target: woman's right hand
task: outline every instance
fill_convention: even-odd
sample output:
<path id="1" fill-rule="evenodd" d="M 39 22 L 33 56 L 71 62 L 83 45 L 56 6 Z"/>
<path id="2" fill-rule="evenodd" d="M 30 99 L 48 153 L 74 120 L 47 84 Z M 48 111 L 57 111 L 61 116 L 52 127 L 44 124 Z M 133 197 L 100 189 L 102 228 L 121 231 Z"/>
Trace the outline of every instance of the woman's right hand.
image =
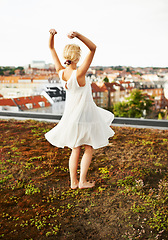
<path id="1" fill-rule="evenodd" d="M 57 32 L 55 29 L 51 29 L 49 30 L 50 34 L 54 35 L 58 33 Z"/>
<path id="2" fill-rule="evenodd" d="M 78 36 L 79 33 L 74 31 L 71 31 L 71 32 L 67 34 L 68 38 L 72 39 Z"/>

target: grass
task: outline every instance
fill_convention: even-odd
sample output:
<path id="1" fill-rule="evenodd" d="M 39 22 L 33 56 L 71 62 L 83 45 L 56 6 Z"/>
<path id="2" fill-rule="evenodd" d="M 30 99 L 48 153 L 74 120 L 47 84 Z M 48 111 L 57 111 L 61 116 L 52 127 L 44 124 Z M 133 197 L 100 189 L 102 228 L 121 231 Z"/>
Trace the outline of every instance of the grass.
<path id="1" fill-rule="evenodd" d="M 148 129 L 140 129 L 124 127 L 112 127 L 116 133 L 114 137 L 110 139 L 110 144 L 103 148 L 94 151 L 93 159 L 88 174 L 88 178 L 96 180 L 96 185 L 93 189 L 75 190 L 70 189 L 68 165 L 68 161 L 71 151 L 69 148 L 60 149 L 52 146 L 44 139 L 44 133 L 53 127 L 54 123 L 32 121 L 0 120 L 0 221 L 0 239 L 26 240 L 63 239 L 70 240 L 77 239 L 110 239 L 118 240 L 127 239 L 129 240 L 138 239 L 144 240 L 149 239 L 168 239 L 168 175 L 167 171 L 168 161 L 168 131 L 164 130 Z"/>

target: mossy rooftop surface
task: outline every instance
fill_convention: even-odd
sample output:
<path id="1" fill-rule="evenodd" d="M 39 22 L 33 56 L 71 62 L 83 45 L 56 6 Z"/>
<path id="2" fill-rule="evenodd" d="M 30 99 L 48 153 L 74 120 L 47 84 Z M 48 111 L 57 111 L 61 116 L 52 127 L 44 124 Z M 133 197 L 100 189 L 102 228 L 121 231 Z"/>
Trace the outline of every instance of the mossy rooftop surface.
<path id="1" fill-rule="evenodd" d="M 0 239 L 8 240 L 35 240 L 54 239 L 69 240 L 104 239 L 108 240 L 112 239 L 116 240 L 129 239 L 163 239 L 168 239 L 168 175 L 167 171 L 168 161 L 168 130 L 128 128 L 130 127 L 112 127 L 116 133 L 114 137 L 110 139 L 109 145 L 105 147 L 94 151 L 93 159 L 88 174 L 88 179 L 96 180 L 96 185 L 93 189 L 75 190 L 70 189 L 68 162 L 71 150 L 67 148 L 61 149 L 53 146 L 48 143 L 43 135 L 56 124 L 53 123 L 33 121 L 0 120 Z"/>

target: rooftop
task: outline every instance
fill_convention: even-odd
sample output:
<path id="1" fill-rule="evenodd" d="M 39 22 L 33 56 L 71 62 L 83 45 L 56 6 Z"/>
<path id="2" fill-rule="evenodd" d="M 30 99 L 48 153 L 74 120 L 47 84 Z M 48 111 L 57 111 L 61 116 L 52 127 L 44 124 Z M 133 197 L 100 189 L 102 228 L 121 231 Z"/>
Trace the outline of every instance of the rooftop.
<path id="1" fill-rule="evenodd" d="M 51 105 L 45 97 L 41 95 L 35 95 L 37 96 L 20 97 L 11 99 L 6 99 L 4 98 L 0 99 L 0 106 L 18 106 L 20 110 L 27 110 L 31 108 L 32 109 L 44 107 L 49 107 Z"/>
<path id="2" fill-rule="evenodd" d="M 32 121 L 0 120 L 0 128 L 1 176 L 0 181 L 2 184 L 0 191 L 1 236 L 6 240 L 15 239 L 45 239 L 49 237 L 60 239 L 105 239 L 109 240 L 114 239 L 134 239 L 139 237 L 142 239 L 165 239 L 168 234 L 168 213 L 167 197 L 168 187 L 168 174 L 167 170 L 168 162 L 167 154 L 168 144 L 168 131 L 155 129 L 143 129 L 123 127 L 113 127 L 115 134 L 108 146 L 94 151 L 93 159 L 88 174 L 88 179 L 96 179 L 96 185 L 93 189 L 73 190 L 69 188 L 69 179 L 68 162 L 71 151 L 67 148 L 61 149 L 50 145 L 44 138 L 44 134 L 56 125 L 53 123 Z"/>

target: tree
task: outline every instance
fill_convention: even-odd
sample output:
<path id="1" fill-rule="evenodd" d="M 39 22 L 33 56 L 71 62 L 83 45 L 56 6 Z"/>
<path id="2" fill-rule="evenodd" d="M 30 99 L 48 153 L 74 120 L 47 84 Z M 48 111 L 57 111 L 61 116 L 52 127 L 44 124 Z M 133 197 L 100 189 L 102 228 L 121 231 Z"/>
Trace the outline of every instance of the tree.
<path id="1" fill-rule="evenodd" d="M 142 73 L 138 72 L 137 72 L 134 74 L 142 76 Z"/>
<path id="2" fill-rule="evenodd" d="M 128 103 L 123 101 L 124 102 L 119 102 L 115 104 L 114 105 L 113 111 L 115 116 L 118 117 L 128 117 L 128 113 L 129 107 Z"/>
<path id="3" fill-rule="evenodd" d="M 4 72 L 2 68 L 0 66 L 0 74 L 1 76 L 4 75 Z"/>
<path id="4" fill-rule="evenodd" d="M 24 69 L 22 66 L 18 66 L 17 68 L 8 66 L 4 67 L 0 67 L 0 73 L 1 77 L 3 75 L 11 75 L 15 74 L 15 70 L 20 70 L 20 75 L 24 75 L 25 74 Z"/>
<path id="5" fill-rule="evenodd" d="M 114 112 L 115 116 L 124 117 L 129 117 L 136 118 L 145 117 L 151 112 L 151 108 L 153 105 L 153 99 L 149 98 L 149 96 L 145 94 L 143 94 L 141 90 L 137 89 L 136 89 L 134 90 L 133 90 L 128 98 L 126 98 L 127 102 L 118 103 L 114 105 Z"/>
<path id="6" fill-rule="evenodd" d="M 109 82 L 108 76 L 107 78 L 106 76 L 103 80 L 103 82 Z"/>
<path id="7" fill-rule="evenodd" d="M 131 72 L 130 68 L 128 66 L 126 69 L 126 72 Z"/>
<path id="8" fill-rule="evenodd" d="M 123 67 L 119 65 L 120 66 L 116 66 L 112 68 L 115 70 L 117 70 L 122 71 L 123 69 Z"/>

